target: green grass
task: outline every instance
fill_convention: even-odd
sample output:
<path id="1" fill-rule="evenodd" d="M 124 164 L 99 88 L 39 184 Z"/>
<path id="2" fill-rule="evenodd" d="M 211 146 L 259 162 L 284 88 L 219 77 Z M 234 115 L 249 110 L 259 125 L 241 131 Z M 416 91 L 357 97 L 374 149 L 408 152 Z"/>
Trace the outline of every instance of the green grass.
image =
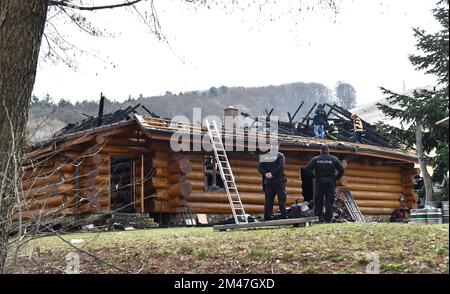
<path id="1" fill-rule="evenodd" d="M 376 254 L 379 258 L 381 273 L 448 273 L 449 225 L 423 225 L 374 223 L 360 224 L 341 224 L 318 225 L 304 228 L 287 227 L 272 229 L 246 230 L 223 232 L 217 232 L 209 228 L 179 228 L 93 233 L 66 234 L 62 236 L 65 240 L 84 239 L 84 243 L 77 243 L 76 246 L 97 256 L 102 260 L 80 252 L 81 272 L 109 273 L 122 271 L 101 261 L 104 260 L 130 272 L 155 273 L 365 273 L 366 267 L 372 260 L 370 256 Z M 29 242 L 19 253 L 19 262 L 16 271 L 25 273 L 58 272 L 65 267 L 65 256 L 73 248 L 56 236 L 40 238 Z"/>

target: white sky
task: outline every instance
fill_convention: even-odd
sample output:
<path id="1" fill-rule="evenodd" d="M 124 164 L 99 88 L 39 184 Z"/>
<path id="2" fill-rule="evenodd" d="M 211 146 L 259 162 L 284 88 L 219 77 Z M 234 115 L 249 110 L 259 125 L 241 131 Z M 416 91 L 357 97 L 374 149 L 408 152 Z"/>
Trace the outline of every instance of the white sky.
<path id="1" fill-rule="evenodd" d="M 294 14 L 299 24 L 294 24 L 292 16 L 287 13 L 293 6 L 287 1 L 278 1 L 276 7 L 268 5 L 261 18 L 256 7 L 243 11 L 237 9 L 224 11 L 219 8 L 194 10 L 180 0 L 154 0 L 163 31 L 169 40 L 170 46 L 157 40 L 143 23 L 127 9 L 118 9 L 85 14 L 92 22 L 114 34 L 114 37 L 93 38 L 79 32 L 70 24 L 60 24 L 61 32 L 69 36 L 70 41 L 85 50 L 92 52 L 115 65 L 102 61 L 95 57 L 76 53 L 77 70 L 69 69 L 65 65 L 40 62 L 34 90 L 35 95 L 42 96 L 48 93 L 56 100 L 63 98 L 73 101 L 98 99 L 100 91 L 110 99 L 122 101 L 130 96 L 136 97 L 141 93 L 145 96 L 159 95 L 169 91 L 175 92 L 207 89 L 212 86 L 256 86 L 275 85 L 294 82 L 320 82 L 332 88 L 338 80 L 349 82 L 356 88 L 359 105 L 380 98 L 379 85 L 393 90 L 402 91 L 404 81 L 407 89 L 426 86 L 434 82 L 434 78 L 415 71 L 409 62 L 407 55 L 415 51 L 412 27 L 435 30 L 437 26 L 430 12 L 437 0 L 340 0 L 340 12 L 335 18 L 330 10 L 318 10 L 308 13 Z M 271 11 L 278 16 L 274 22 L 266 21 L 267 11 Z M 143 3 L 140 7 L 145 8 L 149 3 Z"/>

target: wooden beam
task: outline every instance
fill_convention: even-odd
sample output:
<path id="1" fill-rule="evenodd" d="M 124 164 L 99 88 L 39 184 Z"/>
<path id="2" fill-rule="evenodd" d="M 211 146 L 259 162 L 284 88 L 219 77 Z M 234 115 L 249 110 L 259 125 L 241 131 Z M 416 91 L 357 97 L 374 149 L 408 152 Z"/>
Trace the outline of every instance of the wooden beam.
<path id="1" fill-rule="evenodd" d="M 307 217 L 309 218 L 304 218 L 284 219 L 276 220 L 259 222 L 255 222 L 244 224 L 235 224 L 217 225 L 213 226 L 214 230 L 220 231 L 236 229 L 253 228 L 265 227 L 276 226 L 295 225 L 300 224 L 307 224 L 307 223 L 311 224 L 319 221 L 319 217 Z"/>

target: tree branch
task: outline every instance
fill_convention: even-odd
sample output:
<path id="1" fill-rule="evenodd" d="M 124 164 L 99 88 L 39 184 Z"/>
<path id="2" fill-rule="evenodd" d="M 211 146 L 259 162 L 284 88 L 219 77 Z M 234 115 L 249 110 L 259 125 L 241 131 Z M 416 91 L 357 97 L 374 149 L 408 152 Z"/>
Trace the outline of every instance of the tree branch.
<path id="1" fill-rule="evenodd" d="M 136 0 L 134 1 L 127 1 L 123 3 L 117 4 L 108 5 L 100 6 L 82 6 L 76 5 L 66 1 L 49 1 L 49 5 L 63 6 L 66 7 L 74 9 L 91 11 L 98 10 L 106 9 L 110 9 L 128 6 L 131 6 L 139 2 L 144 1 L 142 0 Z"/>

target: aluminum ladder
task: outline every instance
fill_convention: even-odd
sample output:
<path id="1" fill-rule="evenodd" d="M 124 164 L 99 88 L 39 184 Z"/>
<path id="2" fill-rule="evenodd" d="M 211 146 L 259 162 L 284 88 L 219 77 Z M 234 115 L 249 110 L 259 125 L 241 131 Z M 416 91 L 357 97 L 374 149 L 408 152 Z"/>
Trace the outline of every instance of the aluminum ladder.
<path id="1" fill-rule="evenodd" d="M 351 217 L 357 222 L 366 222 L 364 217 L 356 203 L 350 191 L 346 190 L 341 190 L 344 194 L 344 203 Z"/>
<path id="2" fill-rule="evenodd" d="M 232 172 L 224 146 L 222 142 L 222 138 L 220 134 L 215 121 L 209 122 L 206 118 L 205 120 L 209 137 L 212 145 L 216 162 L 219 168 L 220 173 L 228 198 L 230 204 L 233 217 L 236 224 L 247 224 L 248 220 L 242 203 L 241 198 L 236 185 L 234 176 Z"/>

